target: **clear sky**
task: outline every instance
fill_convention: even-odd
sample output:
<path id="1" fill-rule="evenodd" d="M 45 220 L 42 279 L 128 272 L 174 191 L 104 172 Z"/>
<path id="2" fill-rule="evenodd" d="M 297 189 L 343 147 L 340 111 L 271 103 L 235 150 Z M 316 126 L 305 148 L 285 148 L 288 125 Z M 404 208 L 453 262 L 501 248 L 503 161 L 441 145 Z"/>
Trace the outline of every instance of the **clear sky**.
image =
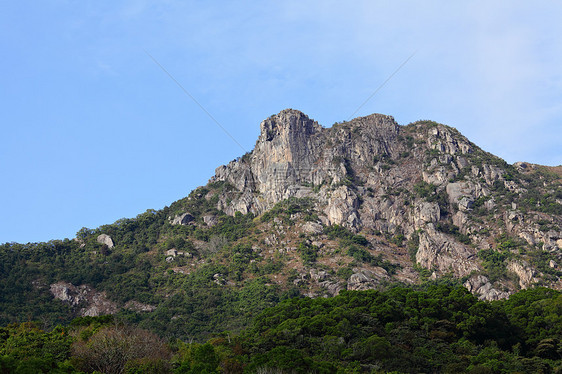
<path id="1" fill-rule="evenodd" d="M 562 165 L 562 4 L 550 1 L 301 1 L 151 1 L 147 0 L 103 1 L 80 0 L 0 1 L 0 123 L 2 144 L 0 148 L 0 242 L 29 242 L 72 237 L 82 227 L 92 228 L 153 209 L 160 209 L 207 182 L 216 168 L 254 148 L 261 120 L 286 108 L 300 109 L 326 127 L 348 118 L 413 52 L 417 52 L 408 62 L 355 116 L 379 113 L 393 115 L 400 124 L 428 118 L 457 128 L 473 142 L 512 163 L 520 160 L 549 165 Z M 150 59 L 145 50 L 161 63 L 242 146 L 235 143 Z"/>

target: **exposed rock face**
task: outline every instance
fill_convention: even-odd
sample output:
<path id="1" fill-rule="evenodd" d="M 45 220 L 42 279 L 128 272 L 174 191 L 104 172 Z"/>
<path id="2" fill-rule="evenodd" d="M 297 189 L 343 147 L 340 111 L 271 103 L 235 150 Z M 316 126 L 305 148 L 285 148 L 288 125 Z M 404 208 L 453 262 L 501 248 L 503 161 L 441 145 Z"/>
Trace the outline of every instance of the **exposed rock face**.
<path id="1" fill-rule="evenodd" d="M 519 278 L 519 284 L 522 289 L 527 289 L 529 286 L 538 281 L 535 277 L 535 273 L 527 264 L 523 263 L 523 264 L 515 261 L 511 261 L 506 268 L 516 274 Z"/>
<path id="2" fill-rule="evenodd" d="M 359 207 L 359 201 L 356 194 L 351 189 L 346 186 L 339 186 L 332 194 L 328 201 L 328 207 L 325 209 L 329 224 L 333 224 L 342 225 L 354 228 L 358 227 L 360 223 L 359 215 L 357 210 Z"/>
<path id="3" fill-rule="evenodd" d="M 68 303 L 73 307 L 80 307 L 79 312 L 80 316 L 97 316 L 107 314 L 115 314 L 118 310 L 117 304 L 107 299 L 105 292 L 98 292 L 86 285 L 76 286 L 66 282 L 59 282 L 50 285 L 50 290 L 55 298 Z"/>
<path id="4" fill-rule="evenodd" d="M 475 260 L 475 253 L 470 248 L 455 241 L 442 233 L 435 230 L 432 225 L 426 225 L 426 231 L 420 235 L 420 242 L 418 250 L 416 254 L 416 259 L 419 264 L 429 269 L 435 269 L 445 273 L 452 270 L 456 274 L 460 276 L 468 275 L 473 271 L 479 269 Z"/>
<path id="5" fill-rule="evenodd" d="M 348 290 L 364 290 L 376 288 L 377 285 L 379 284 L 381 280 L 388 279 L 388 274 L 386 270 L 377 266 L 374 270 L 366 269 L 359 269 L 357 268 L 353 269 L 355 273 L 351 275 L 348 281 Z"/>
<path id="6" fill-rule="evenodd" d="M 238 212 L 260 215 L 287 198 L 308 198 L 314 201 L 318 222 L 299 225 L 304 235 L 322 236 L 323 225 L 341 225 L 355 232 L 383 234 L 386 239 L 378 249 L 389 254 L 402 251 L 389 244 L 389 237 L 401 249 L 408 240 L 411 255 L 420 266 L 430 270 L 436 278 L 447 273 L 461 278 L 475 272 L 486 273 L 478 255 L 481 250 L 497 250 L 503 244 L 518 258 L 513 242 L 499 243 L 504 236 L 523 239 L 533 250 L 537 247 L 552 254 L 558 262 L 562 259 L 562 218 L 545 214 L 530 216 L 521 210 L 520 204 L 530 201 L 524 198 L 530 182 L 516 174 L 533 172 L 536 168 L 529 164 L 519 163 L 511 167 L 501 160 L 481 150 L 454 129 L 434 122 L 422 121 L 400 127 L 391 116 L 375 114 L 325 128 L 299 111 L 288 109 L 263 121 L 260 126 L 261 132 L 253 151 L 217 169 L 211 182 L 226 182 L 231 186 L 218 196 L 217 208 L 230 215 Z M 518 288 L 508 281 L 500 288 L 483 275 L 467 280 L 467 287 L 487 300 L 505 297 Z M 538 272 L 522 261 L 503 264 L 519 276 L 521 288 L 531 286 L 538 278 Z M 357 270 L 348 281 L 348 289 L 363 289 L 375 286 L 382 277 Z M 267 246 L 281 245 L 287 232 L 280 231 L 263 238 Z M 405 281 L 414 282 L 416 277 L 411 269 L 398 272 Z M 545 181 L 543 194 L 560 197 L 555 186 L 548 187 Z M 321 240 L 314 239 L 317 247 L 323 246 Z M 211 226 L 213 221 L 204 217 L 204 222 Z M 544 229 L 545 221 L 553 228 Z M 181 216 L 173 219 L 180 225 Z M 559 199 L 549 204 L 562 204 Z"/>
<path id="7" fill-rule="evenodd" d="M 58 282 L 50 285 L 50 291 L 56 299 L 60 300 L 67 303 L 72 307 L 77 310 L 80 316 L 97 316 L 117 313 L 120 309 L 118 304 L 108 299 L 105 292 L 99 292 L 89 286 L 85 285 L 76 286 L 67 282 Z M 157 307 L 131 300 L 124 305 L 124 308 L 140 312 L 149 312 L 154 311 Z"/>
<path id="8" fill-rule="evenodd" d="M 114 245 L 112 238 L 108 235 L 106 234 L 102 234 L 97 237 L 97 242 L 107 245 L 107 247 L 111 249 L 112 247 L 113 249 Z"/>
<path id="9" fill-rule="evenodd" d="M 146 304 L 141 303 L 133 300 L 131 300 L 124 305 L 124 308 L 138 312 L 151 312 L 157 309 L 156 308 L 156 307 L 152 305 Z"/>
<path id="10" fill-rule="evenodd" d="M 191 214 L 186 212 L 180 215 L 176 215 L 176 216 L 172 218 L 170 217 L 169 219 L 171 224 L 174 225 L 187 225 L 193 222 L 194 218 Z"/>
<path id="11" fill-rule="evenodd" d="M 420 202 L 420 204 L 416 206 L 416 210 L 413 218 L 415 227 L 420 228 L 424 227 L 426 223 L 436 222 L 440 220 L 440 209 L 437 203 L 424 202 Z"/>
<path id="12" fill-rule="evenodd" d="M 509 292 L 499 291 L 494 288 L 490 282 L 487 277 L 480 275 L 472 277 L 468 280 L 464 284 L 467 289 L 478 296 L 480 300 L 492 301 L 501 299 L 505 298 L 509 296 Z"/>
<path id="13" fill-rule="evenodd" d="M 323 227 L 321 224 L 314 222 L 306 222 L 302 227 L 305 232 L 312 234 L 319 234 L 323 232 Z"/>
<path id="14" fill-rule="evenodd" d="M 236 212 L 260 214 L 269 209 L 276 203 L 290 197 L 318 197 L 326 206 L 327 223 L 344 225 L 356 229 L 360 226 L 360 218 L 358 210 L 360 203 L 355 191 L 342 184 L 355 176 L 351 166 L 356 161 L 362 164 L 372 161 L 373 155 L 392 152 L 392 139 L 398 135 L 398 126 L 392 117 L 381 115 L 374 115 L 358 119 L 352 123 L 355 133 L 353 139 L 348 129 L 335 126 L 330 129 L 324 128 L 299 111 L 288 109 L 261 122 L 261 133 L 253 151 L 248 155 L 216 169 L 216 174 L 211 181 L 227 181 L 238 190 L 238 194 L 227 203 L 228 198 L 221 199 L 218 208 L 230 214 Z M 335 191 L 329 195 L 324 192 L 314 193 L 310 185 L 335 187 Z"/>
<path id="15" fill-rule="evenodd" d="M 205 215 L 204 217 L 203 215 L 203 220 L 207 226 L 211 227 L 216 225 L 218 222 L 218 220 L 216 216 L 212 215 Z"/>

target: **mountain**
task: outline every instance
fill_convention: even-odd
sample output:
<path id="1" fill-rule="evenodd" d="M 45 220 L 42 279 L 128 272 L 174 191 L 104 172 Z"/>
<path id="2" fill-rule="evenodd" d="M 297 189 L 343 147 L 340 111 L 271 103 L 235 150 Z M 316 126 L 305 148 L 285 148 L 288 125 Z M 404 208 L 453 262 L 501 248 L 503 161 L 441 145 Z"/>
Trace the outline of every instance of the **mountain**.
<path id="1" fill-rule="evenodd" d="M 400 127 L 392 117 L 376 114 L 324 128 L 299 111 L 286 110 L 261 122 L 261 133 L 253 152 L 218 169 L 211 181 L 228 183 L 234 189 L 219 195 L 218 208 L 231 215 L 237 212 L 261 215 L 286 199 L 310 199 L 317 215 L 297 230 L 314 238 L 322 248 L 323 264 L 334 270 L 333 262 L 346 261 L 337 251 L 338 245 L 332 245 L 316 235 L 328 227 L 341 226 L 366 237 L 369 243 L 366 256 L 380 254 L 401 268 L 392 276 L 382 269 L 363 265 L 355 271 L 356 278 L 365 282 L 348 281 L 348 288 L 369 288 L 380 279 L 390 279 L 408 283 L 418 282 L 420 278 L 415 266 L 430 271 L 433 278 L 449 274 L 457 278 L 465 278 L 465 286 L 485 299 L 491 300 L 505 297 L 516 289 L 528 287 L 538 282 L 560 289 L 558 265 L 562 239 L 561 223 L 562 195 L 559 176 L 547 168 L 525 163 L 511 165 L 479 148 L 454 129 L 434 122 L 422 121 Z M 266 236 L 271 246 L 278 250 L 288 247 L 283 241 Z M 292 221 L 297 222 L 302 217 L 292 216 Z"/>
<path id="2" fill-rule="evenodd" d="M 0 324 L 40 317 L 46 324 L 69 320 L 76 315 L 92 316 L 109 313 L 167 336 L 204 339 L 214 332 L 242 329 L 260 311 L 284 299 L 300 295 L 313 297 L 334 296 L 343 290 L 389 289 L 396 284 L 413 286 L 431 282 L 461 284 L 484 301 L 506 298 L 515 291 L 540 285 L 561 290 L 562 208 L 562 182 L 559 169 L 521 162 L 511 165 L 476 146 L 453 128 L 430 121 L 418 121 L 402 127 L 390 116 L 375 114 L 324 127 L 297 110 L 286 109 L 260 123 L 261 133 L 252 152 L 217 168 L 209 183 L 161 210 L 153 210 L 94 229 L 81 228 L 75 239 L 25 244 L 8 243 L 0 246 Z"/>

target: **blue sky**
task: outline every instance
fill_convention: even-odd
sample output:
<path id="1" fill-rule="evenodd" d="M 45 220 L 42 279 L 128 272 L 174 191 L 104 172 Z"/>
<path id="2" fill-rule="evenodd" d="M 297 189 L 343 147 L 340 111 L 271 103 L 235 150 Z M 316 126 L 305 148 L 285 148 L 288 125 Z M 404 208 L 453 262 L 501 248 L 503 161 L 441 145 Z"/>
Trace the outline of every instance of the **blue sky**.
<path id="1" fill-rule="evenodd" d="M 0 19 L 0 124 L 1 128 L 0 169 L 3 179 L 0 188 L 0 242 L 29 242 L 71 237 L 82 227 L 96 227 L 124 217 L 133 217 L 149 208 L 160 209 L 207 182 L 215 168 L 254 148 L 261 120 L 288 107 L 301 110 L 325 126 L 348 119 L 388 76 L 415 51 L 415 55 L 356 115 L 376 113 L 392 114 L 401 125 L 420 119 L 430 119 L 455 127 L 477 144 L 511 163 L 521 160 L 550 165 L 562 165 L 562 25 L 559 21 L 562 6 L 555 2 L 493 1 L 351 1 L 142 1 L 1 1 Z M 243 151 L 146 55 L 147 50 L 239 141 Z"/>

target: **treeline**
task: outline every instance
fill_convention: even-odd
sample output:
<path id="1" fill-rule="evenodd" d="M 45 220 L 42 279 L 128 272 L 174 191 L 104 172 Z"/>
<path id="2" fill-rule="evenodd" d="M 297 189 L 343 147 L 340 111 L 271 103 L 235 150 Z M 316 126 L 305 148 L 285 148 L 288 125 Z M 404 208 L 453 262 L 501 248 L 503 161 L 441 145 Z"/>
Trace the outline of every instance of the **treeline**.
<path id="1" fill-rule="evenodd" d="M 384 291 L 345 291 L 333 298 L 295 298 L 284 301 L 260 314 L 238 335 L 226 332 L 216 335 L 204 344 L 178 340 L 165 341 L 152 332 L 128 325 L 115 324 L 112 317 L 79 318 L 66 326 L 44 332 L 34 323 L 13 324 L 0 329 L 0 372 L 74 373 L 78 372 L 129 373 L 455 373 L 562 373 L 562 293 L 544 288 L 520 291 L 506 300 L 491 303 L 480 301 L 462 287 L 431 285 L 419 290 L 398 287 Z"/>
<path id="2" fill-rule="evenodd" d="M 243 334 L 249 353 L 249 367 L 275 367 L 300 373 L 317 372 L 335 373 L 339 372 L 470 373 L 540 373 L 561 372 L 562 347 L 559 342 L 562 337 L 562 297 L 559 292 L 543 288 L 521 291 L 507 300 L 491 303 L 480 301 L 462 287 L 430 286 L 423 290 L 396 288 L 386 291 L 343 292 L 335 298 L 323 299 L 292 299 L 266 311 L 257 318 L 253 327 Z"/>

